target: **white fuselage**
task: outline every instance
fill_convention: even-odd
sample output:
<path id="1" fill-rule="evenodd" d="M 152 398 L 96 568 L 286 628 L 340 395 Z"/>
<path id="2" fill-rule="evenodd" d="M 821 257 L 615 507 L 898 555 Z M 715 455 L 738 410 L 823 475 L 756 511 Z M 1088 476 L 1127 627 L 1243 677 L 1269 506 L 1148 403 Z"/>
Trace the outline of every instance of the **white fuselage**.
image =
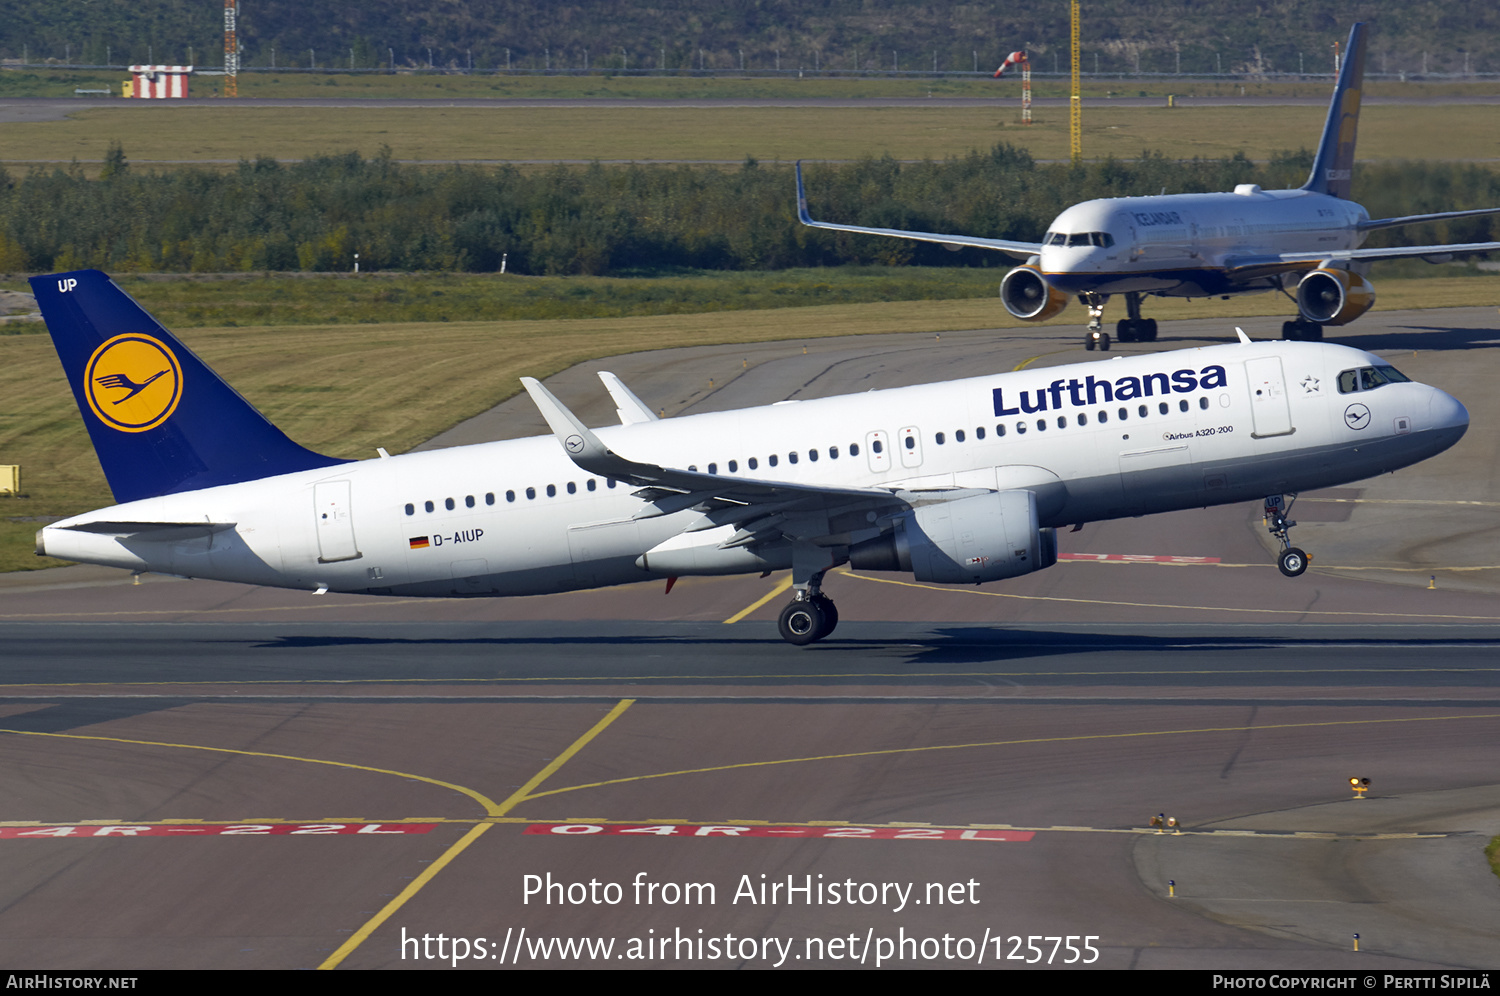
<path id="1" fill-rule="evenodd" d="M 599 429 L 604 444 L 627 459 L 721 475 L 811 485 L 918 490 L 958 487 L 1034 491 L 1043 527 L 1239 501 L 1349 482 L 1420 461 L 1454 444 L 1468 425 L 1464 407 L 1437 388 L 1407 381 L 1341 394 L 1339 374 L 1383 363 L 1362 351 L 1327 344 L 1263 342 L 1161 353 Z M 573 464 L 555 438 L 546 436 L 401 455 L 128 503 L 49 525 L 39 537 L 48 555 L 137 570 L 313 590 L 424 595 L 518 595 L 618 584 L 660 575 L 637 564 L 648 551 L 683 534 L 702 514 L 691 510 L 636 520 L 647 504 L 629 485 L 589 475 Z M 89 523 L 182 523 L 177 534 L 80 529 Z M 218 524 L 194 534 L 191 523 Z"/>
<path id="2" fill-rule="evenodd" d="M 1186 194 L 1093 200 L 1069 207 L 1053 221 L 1040 253 L 1039 267 L 1049 284 L 1068 293 L 1151 293 L 1172 296 L 1198 297 L 1274 288 L 1280 277 L 1262 277 L 1246 282 L 1225 275 L 1228 261 L 1286 253 L 1331 252 L 1358 248 L 1365 236 L 1357 227 L 1369 217 L 1360 204 L 1300 189 L 1267 191 L 1246 183 L 1232 193 Z M 1108 238 L 1080 239 L 1098 233 Z"/>

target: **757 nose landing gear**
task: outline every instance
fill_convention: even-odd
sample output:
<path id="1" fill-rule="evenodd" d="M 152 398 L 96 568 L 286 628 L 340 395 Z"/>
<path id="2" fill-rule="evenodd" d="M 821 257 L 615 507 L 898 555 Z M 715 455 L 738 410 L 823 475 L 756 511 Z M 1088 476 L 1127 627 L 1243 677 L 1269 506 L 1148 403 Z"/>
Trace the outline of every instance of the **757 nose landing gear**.
<path id="1" fill-rule="evenodd" d="M 1079 295 L 1080 302 L 1088 308 L 1089 314 L 1088 330 L 1084 344 L 1086 350 L 1093 351 L 1096 347 L 1102 351 L 1107 351 L 1110 347 L 1110 336 L 1102 330 L 1102 314 L 1108 297 L 1091 291 Z"/>
<path id="2" fill-rule="evenodd" d="M 1284 496 L 1279 494 L 1266 497 L 1264 505 L 1264 520 L 1273 536 L 1282 544 L 1283 548 L 1278 557 L 1278 568 L 1286 577 L 1296 577 L 1304 573 L 1312 558 L 1302 550 L 1291 545 L 1289 538 L 1289 530 L 1297 524 L 1287 518 L 1291 505 L 1296 496 L 1291 496 L 1291 501 L 1286 501 Z"/>

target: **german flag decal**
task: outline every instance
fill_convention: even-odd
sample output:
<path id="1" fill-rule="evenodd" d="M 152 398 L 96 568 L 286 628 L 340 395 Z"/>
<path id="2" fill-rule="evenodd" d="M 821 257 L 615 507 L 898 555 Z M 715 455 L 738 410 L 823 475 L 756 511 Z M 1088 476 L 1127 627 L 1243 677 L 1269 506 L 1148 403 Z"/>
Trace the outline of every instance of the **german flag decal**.
<path id="1" fill-rule="evenodd" d="M 409 545 L 410 549 L 422 549 L 430 546 L 429 537 L 424 536 L 414 537 L 409 539 Z"/>

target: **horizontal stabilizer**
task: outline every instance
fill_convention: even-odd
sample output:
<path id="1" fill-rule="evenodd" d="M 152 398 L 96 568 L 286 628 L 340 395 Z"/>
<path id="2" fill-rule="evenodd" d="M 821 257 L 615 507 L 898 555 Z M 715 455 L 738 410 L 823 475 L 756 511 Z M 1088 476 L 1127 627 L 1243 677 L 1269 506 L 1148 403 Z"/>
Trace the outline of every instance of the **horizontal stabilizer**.
<path id="1" fill-rule="evenodd" d="M 135 521 L 97 520 L 57 527 L 73 531 L 105 535 L 130 536 L 151 540 L 172 541 L 205 537 L 220 532 L 233 530 L 238 523 Z"/>
<path id="2" fill-rule="evenodd" d="M 1358 224 L 1357 229 L 1362 232 L 1451 219 L 1500 214 L 1500 207 L 1476 209 L 1430 214 L 1415 215 L 1369 220 Z"/>

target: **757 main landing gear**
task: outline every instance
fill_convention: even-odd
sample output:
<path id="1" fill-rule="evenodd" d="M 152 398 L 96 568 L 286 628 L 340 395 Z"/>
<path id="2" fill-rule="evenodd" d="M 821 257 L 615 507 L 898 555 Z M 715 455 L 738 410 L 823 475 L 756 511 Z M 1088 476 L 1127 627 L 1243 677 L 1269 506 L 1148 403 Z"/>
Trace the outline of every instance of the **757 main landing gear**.
<path id="1" fill-rule="evenodd" d="M 839 618 L 836 606 L 819 588 L 824 572 L 817 572 L 806 586 L 798 586 L 793 601 L 784 608 L 779 619 L 779 628 L 782 638 L 791 644 L 801 646 L 821 640 L 831 634 L 836 626 Z"/>
<path id="2" fill-rule="evenodd" d="M 1291 501 L 1286 501 L 1284 496 L 1279 494 L 1266 497 L 1264 505 L 1264 519 L 1270 532 L 1281 542 L 1283 549 L 1278 556 L 1278 568 L 1286 577 L 1296 577 L 1305 572 L 1311 559 L 1304 551 L 1291 545 L 1289 538 L 1289 530 L 1297 524 L 1286 517 L 1296 496 L 1291 496 Z"/>

